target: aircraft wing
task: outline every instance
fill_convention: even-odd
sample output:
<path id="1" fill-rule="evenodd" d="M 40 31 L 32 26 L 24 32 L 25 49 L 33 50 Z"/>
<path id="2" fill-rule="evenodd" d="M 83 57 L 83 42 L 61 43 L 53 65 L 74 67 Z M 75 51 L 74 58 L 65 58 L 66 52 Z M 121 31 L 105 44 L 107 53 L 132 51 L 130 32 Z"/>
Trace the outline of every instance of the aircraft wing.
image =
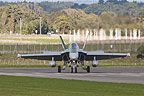
<path id="1" fill-rule="evenodd" d="M 103 60 L 107 59 L 116 58 L 130 56 L 130 54 L 128 53 L 104 53 L 104 51 L 90 51 L 92 52 L 87 52 L 85 59 L 86 61 L 90 61 L 95 59 L 93 58 L 96 57 L 96 60 Z"/>
<path id="2" fill-rule="evenodd" d="M 31 59 L 44 60 L 52 60 L 52 57 L 54 57 L 54 60 L 57 61 L 62 61 L 62 56 L 64 55 L 60 52 L 56 52 L 46 51 L 44 53 L 40 54 L 18 54 L 17 58 L 18 56 L 18 58 Z"/>

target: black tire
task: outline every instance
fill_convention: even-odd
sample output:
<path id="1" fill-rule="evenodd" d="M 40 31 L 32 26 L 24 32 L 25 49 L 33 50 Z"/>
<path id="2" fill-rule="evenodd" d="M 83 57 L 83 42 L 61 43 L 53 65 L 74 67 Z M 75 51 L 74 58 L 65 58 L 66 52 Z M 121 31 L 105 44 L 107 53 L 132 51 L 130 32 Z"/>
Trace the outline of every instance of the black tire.
<path id="1" fill-rule="evenodd" d="M 58 66 L 58 73 L 61 73 L 61 66 Z"/>
<path id="2" fill-rule="evenodd" d="M 77 67 L 75 67 L 75 73 L 77 73 Z"/>
<path id="3" fill-rule="evenodd" d="M 143 55 L 142 54 L 138 54 L 137 57 L 137 59 L 142 59 L 143 57 Z"/>
<path id="4" fill-rule="evenodd" d="M 73 67 L 71 67 L 71 73 L 73 73 Z"/>
<path id="5" fill-rule="evenodd" d="M 87 72 L 90 73 L 90 66 L 87 66 Z"/>

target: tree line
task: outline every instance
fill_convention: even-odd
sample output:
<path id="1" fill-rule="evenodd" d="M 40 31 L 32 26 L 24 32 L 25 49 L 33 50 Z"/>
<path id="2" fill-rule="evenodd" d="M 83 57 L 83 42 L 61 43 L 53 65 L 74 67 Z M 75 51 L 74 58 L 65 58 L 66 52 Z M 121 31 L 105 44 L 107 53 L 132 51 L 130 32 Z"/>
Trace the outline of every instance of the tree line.
<path id="1" fill-rule="evenodd" d="M 144 7 L 144 3 L 143 2 L 139 2 L 133 1 L 134 2 L 129 2 L 126 0 L 99 0 L 98 3 L 90 4 L 81 4 L 70 2 L 63 2 L 57 1 L 59 2 L 53 2 L 45 1 L 38 3 L 37 4 L 39 6 L 44 10 L 46 14 L 44 15 L 48 15 L 55 11 L 59 11 L 61 10 L 70 8 L 75 9 L 79 9 L 83 10 L 87 13 L 89 13 L 87 14 L 93 13 L 97 15 L 101 15 L 101 13 L 108 11 L 110 11 L 118 14 L 119 15 L 126 15 L 128 14 L 133 16 L 137 16 L 141 15 L 142 12 Z M 36 3 L 32 2 L 25 2 L 27 1 L 21 2 L 6 2 L 0 1 L 0 6 L 4 6 L 10 4 L 27 3 L 32 4 L 30 5 L 34 5 Z"/>
<path id="2" fill-rule="evenodd" d="M 135 28 L 144 30 L 144 13 L 142 9 L 139 14 L 135 15 L 131 14 L 136 14 L 134 9 L 130 14 L 120 14 L 117 12 L 119 11 L 115 12 L 108 10 L 111 6 L 113 9 L 113 6 L 111 2 L 105 3 L 107 2 L 99 2 L 98 4 L 93 4 L 89 6 L 95 6 L 97 5 L 97 10 L 103 10 L 101 7 L 105 5 L 104 9 L 106 10 L 107 8 L 107 11 L 101 11 L 99 15 L 94 12 L 87 13 L 85 8 L 70 8 L 71 4 L 74 6 L 76 4 L 72 3 L 70 3 L 66 2 L 70 5 L 65 5 L 68 6 L 63 9 L 52 11 L 49 13 L 47 13 L 48 8 L 47 4 L 46 4 L 44 10 L 41 4 L 41 7 L 38 3 L 34 3 L 30 2 L 30 3 L 25 2 L 21 2 L 19 3 L 8 4 L 0 7 L 0 32 L 3 33 L 7 33 L 11 32 L 16 34 L 20 32 L 20 17 L 22 20 L 22 34 L 35 34 L 35 33 L 39 34 L 40 26 L 40 17 L 42 17 L 42 34 L 46 34 L 50 31 L 55 31 L 59 29 L 60 33 L 64 33 L 68 34 L 70 29 L 71 30 L 76 30 L 80 29 L 83 30 L 88 28 L 89 29 L 99 29 L 103 28 L 107 30 L 111 29 L 112 28 L 131 29 Z M 59 8 L 60 7 L 56 5 L 58 4 L 63 5 L 64 2 L 57 2 L 56 4 L 55 2 L 55 7 Z M 135 7 L 130 7 L 129 11 L 130 10 L 133 10 L 131 9 Z M 110 3 L 109 7 L 106 5 Z M 124 5 L 127 7 L 132 6 L 130 5 L 128 6 Z M 134 4 L 136 3 L 128 3 L 130 4 Z M 42 2 L 44 6 L 45 3 L 43 2 Z M 123 4 L 127 4 L 128 2 L 127 2 Z M 93 7 L 89 9 L 93 10 L 92 9 Z M 119 6 L 117 6 L 118 9 L 120 5 Z M 116 4 L 114 4 L 115 6 L 116 7 Z M 87 6 L 86 4 L 85 7 Z"/>

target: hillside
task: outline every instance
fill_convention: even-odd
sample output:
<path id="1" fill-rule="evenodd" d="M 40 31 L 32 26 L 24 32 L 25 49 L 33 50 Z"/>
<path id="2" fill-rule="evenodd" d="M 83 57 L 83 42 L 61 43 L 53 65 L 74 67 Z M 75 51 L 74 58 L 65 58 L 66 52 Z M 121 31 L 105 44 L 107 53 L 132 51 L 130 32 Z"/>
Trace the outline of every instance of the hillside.
<path id="1" fill-rule="evenodd" d="M 67 9 L 74 5 L 74 3 L 72 2 L 52 2 L 44 1 L 46 2 L 42 2 L 38 3 L 40 7 L 42 7 L 45 12 L 46 10 L 46 15 L 47 15 L 54 11 L 58 11 L 63 9 Z"/>
<path id="2" fill-rule="evenodd" d="M 36 4 L 42 8 L 46 13 L 45 15 L 48 15 L 55 11 L 59 11 L 65 9 L 71 8 L 76 9 L 80 9 L 84 10 L 87 14 L 93 13 L 97 15 L 102 15 L 100 14 L 104 12 L 108 12 L 110 11 L 115 13 L 119 15 L 124 15 L 139 16 L 141 15 L 144 8 L 144 3 L 142 2 L 129 2 L 126 0 L 106 0 L 108 1 L 103 0 L 99 0 L 99 2 L 98 3 L 90 4 L 86 4 L 80 3 L 80 4 L 72 2 L 61 2 L 63 1 L 54 2 L 44 1 L 39 3 L 27 2 L 26 1 L 22 2 L 17 2 L 20 3 L 28 3 L 32 6 L 34 6 Z M 17 3 L 11 2 L 6 2 L 0 1 L 0 6 L 4 6 L 10 4 L 15 4 Z"/>
<path id="3" fill-rule="evenodd" d="M 96 4 L 92 4 L 85 8 L 84 11 L 89 14 L 89 13 L 93 13 L 99 15 L 101 15 L 102 12 L 106 12 L 110 11 L 118 14 L 119 15 L 126 15 L 137 16 L 141 15 L 142 12 L 144 7 L 143 3 L 141 4 L 134 2 L 126 2 L 121 4 L 117 3 L 119 4 L 116 4 L 112 2 L 106 2 L 108 3 Z"/>
<path id="4" fill-rule="evenodd" d="M 75 9 L 80 9 L 84 10 L 87 14 L 93 13 L 97 15 L 101 15 L 101 13 L 110 11 L 115 13 L 119 15 L 127 15 L 136 16 L 140 16 L 144 8 L 144 3 L 133 2 L 129 2 L 126 0 L 120 0 L 122 1 L 114 0 L 109 0 L 105 2 L 103 2 L 100 0 L 99 3 L 89 4 L 81 4 L 70 2 L 49 2 L 47 1 L 39 3 L 39 7 L 40 5 L 44 10 L 45 12 L 46 10 L 46 15 L 48 15 L 53 12 L 55 11 L 59 11 L 61 10 L 70 8 Z"/>

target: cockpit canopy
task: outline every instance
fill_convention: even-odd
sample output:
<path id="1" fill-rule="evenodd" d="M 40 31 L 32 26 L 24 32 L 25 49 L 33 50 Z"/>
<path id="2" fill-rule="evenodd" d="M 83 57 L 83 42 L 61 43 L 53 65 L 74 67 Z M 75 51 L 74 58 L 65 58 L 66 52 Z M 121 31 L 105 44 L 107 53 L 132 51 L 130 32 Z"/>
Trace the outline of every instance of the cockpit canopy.
<path id="1" fill-rule="evenodd" d="M 78 43 L 72 43 L 71 45 L 70 43 L 69 49 L 71 53 L 77 53 L 79 48 L 77 44 Z"/>

